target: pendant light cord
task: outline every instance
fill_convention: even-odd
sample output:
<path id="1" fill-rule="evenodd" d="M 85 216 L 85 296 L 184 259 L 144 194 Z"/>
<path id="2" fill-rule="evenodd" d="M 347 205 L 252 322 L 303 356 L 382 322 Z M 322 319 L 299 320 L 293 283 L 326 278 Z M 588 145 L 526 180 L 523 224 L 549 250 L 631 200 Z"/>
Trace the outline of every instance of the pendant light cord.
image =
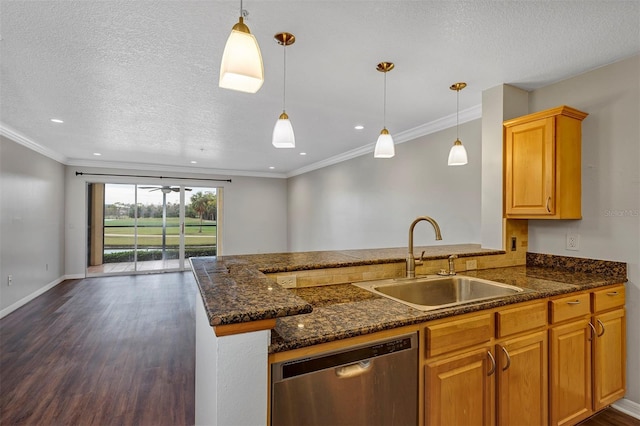
<path id="1" fill-rule="evenodd" d="M 459 93 L 460 89 L 457 89 L 457 107 L 456 112 L 457 110 L 456 121 L 456 139 L 459 140 Z"/>
<path id="2" fill-rule="evenodd" d="M 385 71 L 384 74 L 384 84 L 383 103 L 383 128 L 386 128 L 386 89 L 387 81 L 386 83 L 387 77 L 387 71 Z"/>
<path id="3" fill-rule="evenodd" d="M 283 61 L 283 69 L 284 67 L 283 76 L 283 112 L 285 111 L 286 101 L 286 68 L 287 70 L 286 63 L 286 41 L 283 45 L 284 52 L 283 55 L 284 60 Z"/>
<path id="4" fill-rule="evenodd" d="M 244 1 L 240 0 L 240 15 L 242 18 L 243 14 L 243 2 Z"/>

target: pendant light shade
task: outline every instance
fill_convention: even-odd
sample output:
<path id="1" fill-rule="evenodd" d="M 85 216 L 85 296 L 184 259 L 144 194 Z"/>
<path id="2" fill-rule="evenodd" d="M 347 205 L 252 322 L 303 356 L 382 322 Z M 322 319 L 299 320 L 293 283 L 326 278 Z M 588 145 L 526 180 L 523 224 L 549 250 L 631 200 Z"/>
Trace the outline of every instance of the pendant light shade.
<path id="1" fill-rule="evenodd" d="M 275 35 L 274 38 L 279 44 L 283 46 L 284 52 L 283 91 L 283 111 L 280 115 L 274 127 L 272 137 L 272 143 L 275 148 L 295 148 L 295 136 L 291 122 L 285 111 L 286 97 L 286 46 L 292 45 L 295 41 L 295 35 L 284 32 Z"/>
<path id="2" fill-rule="evenodd" d="M 394 142 L 392 137 L 386 128 L 383 128 L 377 140 L 374 151 L 374 158 L 391 158 L 395 156 Z"/>
<path id="3" fill-rule="evenodd" d="M 454 90 L 457 92 L 456 129 L 456 140 L 450 151 L 448 159 L 448 166 L 466 165 L 468 163 L 468 159 L 466 150 L 464 146 L 460 140 L 458 135 L 459 125 L 459 92 L 466 87 L 466 83 L 462 82 L 453 84 L 449 89 Z"/>
<path id="4" fill-rule="evenodd" d="M 394 64 L 390 62 L 382 62 L 377 65 L 376 69 L 380 72 L 384 72 L 384 90 L 383 113 L 383 127 L 377 140 L 374 151 L 374 158 L 392 158 L 395 154 L 394 142 L 392 137 L 386 127 L 386 73 L 394 69 Z"/>
<path id="5" fill-rule="evenodd" d="M 287 115 L 284 111 L 280 116 L 276 123 L 274 127 L 272 138 L 272 144 L 277 148 L 295 148 L 295 137 L 292 125 Z"/>
<path id="6" fill-rule="evenodd" d="M 464 165 L 468 163 L 467 153 L 465 148 L 458 138 L 454 143 L 454 144 L 450 151 L 448 159 L 448 166 L 460 165 Z"/>
<path id="7" fill-rule="evenodd" d="M 256 93 L 261 87 L 264 81 L 264 71 L 261 53 L 256 39 L 250 32 L 249 28 L 243 21 L 243 16 L 246 16 L 246 12 L 242 8 L 242 0 L 239 22 L 234 25 L 225 46 L 221 63 L 219 87 L 234 90 L 250 93 Z"/>

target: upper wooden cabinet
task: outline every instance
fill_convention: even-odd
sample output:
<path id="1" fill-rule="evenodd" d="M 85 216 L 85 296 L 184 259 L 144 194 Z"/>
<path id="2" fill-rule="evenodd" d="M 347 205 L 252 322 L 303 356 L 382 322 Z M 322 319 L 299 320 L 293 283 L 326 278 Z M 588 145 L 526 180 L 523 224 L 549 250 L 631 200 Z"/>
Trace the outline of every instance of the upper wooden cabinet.
<path id="1" fill-rule="evenodd" d="M 504 182 L 505 218 L 564 219 L 581 219 L 581 122 L 588 114 L 567 106 L 562 106 L 513 119 L 504 122 Z"/>

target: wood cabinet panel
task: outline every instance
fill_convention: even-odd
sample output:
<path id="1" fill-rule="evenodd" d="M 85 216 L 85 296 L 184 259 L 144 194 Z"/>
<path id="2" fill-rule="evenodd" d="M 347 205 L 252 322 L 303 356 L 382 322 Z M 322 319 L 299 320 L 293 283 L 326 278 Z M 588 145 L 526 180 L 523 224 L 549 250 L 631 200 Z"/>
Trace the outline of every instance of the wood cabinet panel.
<path id="1" fill-rule="evenodd" d="M 618 286 L 592 292 L 592 305 L 593 303 L 592 311 L 595 313 L 600 312 L 618 307 L 624 306 L 625 302 L 625 288 L 623 284 Z"/>
<path id="2" fill-rule="evenodd" d="M 455 425 L 480 426 L 492 424 L 493 386 L 493 374 L 489 375 L 493 366 L 490 356 L 490 346 L 463 354 L 427 363 L 425 367 L 425 426 Z"/>
<path id="3" fill-rule="evenodd" d="M 548 368 L 547 335 L 546 330 L 515 339 L 508 340 L 496 345 L 497 375 L 497 390 L 496 394 L 497 406 L 497 425 L 537 426 L 546 424 L 548 417 Z"/>
<path id="4" fill-rule="evenodd" d="M 588 293 L 584 293 L 551 300 L 549 303 L 550 315 L 550 322 L 553 324 L 559 323 L 564 321 L 588 315 L 591 313 L 590 304 L 590 296 Z"/>
<path id="5" fill-rule="evenodd" d="M 487 313 L 483 314 L 470 316 L 456 320 L 425 326 L 426 342 L 426 353 L 427 357 L 432 357 L 449 352 L 473 346 L 474 345 L 489 342 L 494 333 L 493 313 Z"/>
<path id="6" fill-rule="evenodd" d="M 507 159 L 506 164 L 506 198 L 507 212 L 518 214 L 553 214 L 555 209 L 550 203 L 554 196 L 555 188 L 554 118 L 546 118 L 506 128 L 506 137 L 505 154 Z"/>
<path id="7" fill-rule="evenodd" d="M 496 312 L 496 336 L 500 338 L 519 333 L 547 326 L 547 304 L 544 299 L 533 304 L 511 308 L 503 309 Z"/>
<path id="8" fill-rule="evenodd" d="M 549 366 L 550 370 L 550 424 L 556 426 L 572 425 L 583 419 L 587 418 L 592 412 L 591 405 L 592 396 L 591 391 L 591 341 L 592 335 L 588 317 L 563 325 L 551 328 L 549 336 L 550 352 Z"/>
<path id="9" fill-rule="evenodd" d="M 597 336 L 594 340 L 594 353 L 593 358 L 594 370 L 594 409 L 597 411 L 616 401 L 624 396 L 626 387 L 626 333 L 625 310 L 619 309 L 614 311 L 596 315 L 593 320 L 597 331 Z"/>

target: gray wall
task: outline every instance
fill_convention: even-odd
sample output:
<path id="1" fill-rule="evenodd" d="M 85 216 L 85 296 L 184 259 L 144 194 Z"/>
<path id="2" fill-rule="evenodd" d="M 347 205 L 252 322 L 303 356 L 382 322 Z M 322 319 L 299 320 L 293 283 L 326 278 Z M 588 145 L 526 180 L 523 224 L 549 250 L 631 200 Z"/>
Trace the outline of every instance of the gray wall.
<path id="1" fill-rule="evenodd" d="M 627 285 L 628 390 L 627 398 L 640 404 L 640 382 L 638 374 L 640 367 L 640 125 L 640 55 L 578 76 L 532 92 L 529 97 L 530 111 L 533 112 L 565 104 L 589 113 L 582 126 L 582 220 L 572 221 L 529 221 L 529 251 L 534 252 L 627 262 L 629 281 Z M 580 234 L 580 251 L 566 251 L 566 236 L 568 232 Z"/>
<path id="2" fill-rule="evenodd" d="M 447 166 L 448 153 L 456 136 L 454 127 L 401 144 L 396 145 L 396 156 L 391 159 L 374 159 L 372 153 L 321 169 L 290 178 L 288 182 L 289 208 L 289 249 L 293 251 L 326 250 L 360 248 L 406 247 L 409 225 L 417 216 L 426 215 L 433 217 L 441 227 L 443 239 L 440 244 L 480 242 L 480 213 L 481 119 L 460 125 L 460 138 L 468 150 L 469 164 L 465 166 Z M 415 232 L 415 245 L 436 245 L 433 229 L 427 224 L 419 224 Z"/>
<path id="3" fill-rule="evenodd" d="M 64 166 L 32 150 L 0 136 L 0 311 L 27 297 L 44 290 L 48 287 L 57 283 L 64 276 Z M 13 276 L 13 286 L 7 286 L 8 274 Z"/>
<path id="4" fill-rule="evenodd" d="M 221 240 L 223 255 L 269 252 L 282 252 L 287 250 L 286 180 L 282 179 L 223 176 L 166 172 L 159 171 L 93 168 L 67 166 L 66 171 L 66 263 L 65 270 L 67 275 L 75 276 L 79 275 L 84 276 L 86 263 L 86 236 L 87 216 L 86 212 L 87 194 L 86 188 L 87 182 L 140 183 L 140 179 L 96 176 L 76 176 L 74 172 L 112 174 L 170 175 L 177 177 L 186 177 L 190 180 L 144 179 L 143 182 L 149 184 L 214 186 L 223 188 L 224 211 Z M 205 178 L 231 178 L 233 182 L 211 182 L 199 179 Z"/>

